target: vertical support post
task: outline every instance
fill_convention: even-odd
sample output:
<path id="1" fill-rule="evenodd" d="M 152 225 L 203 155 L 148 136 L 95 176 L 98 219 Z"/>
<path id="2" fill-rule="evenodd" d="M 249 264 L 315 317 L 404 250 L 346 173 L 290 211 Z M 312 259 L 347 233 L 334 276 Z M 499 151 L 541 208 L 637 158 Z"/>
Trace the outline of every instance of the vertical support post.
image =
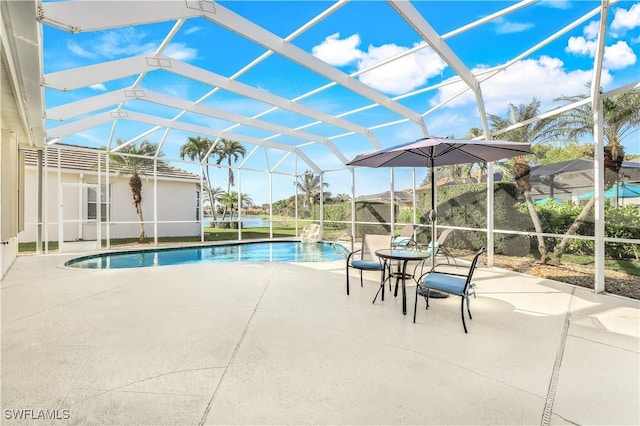
<path id="1" fill-rule="evenodd" d="M 604 268 L 605 247 L 604 240 L 605 233 L 604 200 L 604 155 L 603 132 L 603 104 L 601 96 L 597 96 L 597 103 L 594 107 L 594 144 L 595 142 L 594 171 L 595 203 L 594 212 L 595 242 L 594 246 L 595 266 L 594 289 L 595 293 L 601 293 L 605 291 Z"/>
<path id="2" fill-rule="evenodd" d="M 238 239 L 242 241 L 242 173 L 240 168 L 237 169 L 238 181 L 237 204 L 238 208 L 237 211 L 238 211 L 237 215 L 238 223 Z"/>
<path id="3" fill-rule="evenodd" d="M 296 238 L 298 235 L 298 197 L 298 184 L 297 186 L 298 178 L 298 156 L 296 155 L 295 165 L 294 172 L 294 178 L 295 198 L 294 196 L 295 201 L 294 205 L 295 215 L 295 219 L 294 224 L 295 222 Z"/>
<path id="4" fill-rule="evenodd" d="M 78 177 L 77 195 L 78 197 L 77 210 L 76 214 L 77 222 L 77 234 L 79 240 L 84 240 L 83 229 L 83 207 L 82 203 L 83 197 L 83 192 L 86 190 L 83 186 L 84 174 L 80 173 Z"/>
<path id="5" fill-rule="evenodd" d="M 320 226 L 323 227 L 323 221 L 324 213 L 323 215 L 324 199 L 324 172 L 321 171 L 319 175 L 320 179 L 320 192 L 319 213 L 319 218 Z"/>
<path id="6" fill-rule="evenodd" d="M 43 150 L 38 148 L 37 153 L 37 222 L 36 245 L 36 253 L 41 255 L 42 251 L 43 225 Z"/>
<path id="7" fill-rule="evenodd" d="M 49 211 L 48 202 L 43 201 L 43 222 L 44 254 L 48 254 L 49 242 Z M 49 171 L 48 165 L 49 151 L 48 147 L 45 147 L 43 159 L 44 167 L 44 175 L 43 190 L 43 194 L 48 194 L 49 181 L 48 177 L 49 177 L 48 171 Z"/>
<path id="8" fill-rule="evenodd" d="M 269 238 L 273 238 L 273 174 L 270 170 L 269 173 Z"/>
<path id="9" fill-rule="evenodd" d="M 486 246 L 487 266 L 492 267 L 494 264 L 494 166 L 493 162 L 489 162 L 487 165 L 487 212 L 486 220 L 487 224 L 487 242 Z"/>
<path id="10" fill-rule="evenodd" d="M 153 192 L 154 196 L 153 208 L 154 214 L 153 220 L 154 228 L 154 245 L 158 245 L 158 196 L 157 173 L 157 158 L 154 158 L 154 165 L 153 172 L 154 184 L 153 188 L 154 188 Z"/>
<path id="11" fill-rule="evenodd" d="M 351 226 L 352 244 L 355 237 L 356 229 L 356 225 L 355 221 L 356 219 L 355 196 L 355 170 L 353 167 L 350 169 L 351 177 Z"/>
<path id="12" fill-rule="evenodd" d="M 391 225 L 391 235 L 393 236 L 395 232 L 395 224 L 396 220 L 395 213 L 395 170 L 392 166 L 390 169 L 390 205 L 391 213 L 390 211 Z"/>
<path id="13" fill-rule="evenodd" d="M 101 209 L 102 205 L 102 199 L 103 195 L 102 190 L 102 176 L 101 178 L 102 166 L 101 154 L 99 150 L 97 153 L 98 159 L 98 167 L 97 186 L 96 197 L 97 201 L 96 210 L 96 237 L 97 241 L 96 243 L 97 249 L 101 249 L 102 245 L 102 213 Z"/>
<path id="14" fill-rule="evenodd" d="M 202 163 L 200 163 L 200 193 L 198 209 L 199 213 L 200 223 L 200 236 L 201 242 L 204 242 L 204 229 L 205 225 L 204 214 L 203 202 L 204 198 L 204 176 L 203 167 L 204 167 Z M 212 213 L 214 210 L 214 202 L 210 199 L 210 206 Z"/>
<path id="15" fill-rule="evenodd" d="M 412 222 L 413 224 L 417 224 L 417 203 L 416 182 L 416 170 L 414 167 L 412 170 Z"/>
<path id="16" fill-rule="evenodd" d="M 105 193 L 107 207 L 106 212 L 106 247 L 107 249 L 111 248 L 110 239 L 111 215 L 110 216 L 111 204 L 111 200 L 110 177 L 110 155 L 108 149 L 105 155 L 105 187 L 106 195 Z"/>
<path id="17" fill-rule="evenodd" d="M 594 176 L 595 210 L 594 214 L 595 242 L 594 260 L 595 264 L 594 291 L 600 293 L 605 291 L 604 261 L 605 251 L 604 237 L 605 233 L 604 223 L 605 219 L 604 214 L 604 119 L 603 102 L 601 94 L 601 82 L 602 66 L 604 55 L 609 5 L 609 0 L 602 0 L 600 15 L 599 29 L 597 37 L 591 86 L 591 94 L 594 128 L 594 149 L 595 153 L 594 164 Z"/>

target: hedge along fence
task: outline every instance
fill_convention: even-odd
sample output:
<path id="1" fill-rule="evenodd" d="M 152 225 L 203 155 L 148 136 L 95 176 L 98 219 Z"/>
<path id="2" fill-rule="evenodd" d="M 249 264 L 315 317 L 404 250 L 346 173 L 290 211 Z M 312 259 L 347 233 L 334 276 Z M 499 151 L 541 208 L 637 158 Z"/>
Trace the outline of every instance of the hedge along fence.
<path id="1" fill-rule="evenodd" d="M 486 184 L 444 185 L 438 188 L 438 225 L 481 229 L 486 227 Z M 510 182 L 497 182 L 494 186 L 494 227 L 501 229 L 534 232 L 534 227 L 525 204 L 514 183 Z M 640 205 L 628 205 L 616 209 L 608 201 L 605 205 L 605 236 L 615 238 L 640 239 Z M 583 208 L 566 202 L 561 205 L 547 203 L 535 206 L 545 233 L 564 234 Z M 360 236 L 364 233 L 390 233 L 390 226 L 382 224 L 391 222 L 391 212 L 389 203 L 373 202 L 357 202 L 356 207 L 356 222 L 376 222 L 381 224 L 357 224 L 356 235 Z M 536 236 L 495 234 L 495 253 L 516 256 L 525 256 L 531 253 L 538 254 Z M 447 245 L 452 248 L 474 249 L 486 244 L 485 232 L 455 230 L 447 239 Z M 351 222 L 351 202 L 333 204 L 324 204 L 324 221 Z M 608 256 L 619 258 L 638 258 L 640 248 L 634 244 L 606 243 L 605 250 Z M 418 191 L 417 209 L 418 223 L 430 225 L 428 214 L 431 209 L 431 195 L 429 189 Z M 594 255 L 594 241 L 574 239 L 567 247 L 566 253 Z M 594 236 L 594 214 L 593 210 L 577 231 L 577 235 Z M 544 238 L 549 253 L 562 240 L 555 238 Z M 405 212 L 396 205 L 396 222 L 410 222 L 402 217 Z M 430 240 L 430 231 L 425 227 L 426 235 L 419 235 L 421 243 Z M 319 206 L 314 206 L 312 217 L 319 220 Z"/>
<path id="2" fill-rule="evenodd" d="M 374 222 L 370 224 L 356 223 L 356 236 L 359 237 L 366 233 L 377 234 L 387 234 L 391 232 L 391 209 L 389 203 L 381 202 L 355 202 L 355 218 L 356 222 Z M 323 220 L 330 223 L 333 222 L 332 226 L 339 227 L 344 226 L 338 222 L 351 222 L 351 202 L 346 203 L 326 204 L 323 207 Z M 312 218 L 319 221 L 319 206 L 315 205 L 312 211 Z M 397 216 L 400 207 L 396 205 L 395 208 Z"/>
<path id="3" fill-rule="evenodd" d="M 616 208 L 607 200 L 605 204 L 605 236 L 613 238 L 628 239 L 640 239 L 640 205 L 632 204 Z M 535 206 L 543 226 L 543 231 L 548 233 L 563 234 L 573 223 L 575 219 L 582 210 L 583 206 L 566 203 L 562 204 L 547 203 Z M 640 250 L 639 245 L 607 242 L 605 246 L 605 255 L 615 258 L 640 258 Z M 595 241 L 574 239 L 571 243 L 567 245 L 566 252 L 585 255 L 594 255 Z M 578 228 L 576 235 L 593 236 L 595 232 L 595 210 L 592 210 Z M 548 250 L 552 251 L 555 245 L 560 243 L 561 238 L 546 238 L 545 243 Z M 526 210 L 526 206 L 522 206 L 520 210 Z"/>
<path id="4" fill-rule="evenodd" d="M 486 228 L 487 203 L 486 190 L 486 184 L 464 184 L 438 187 L 437 198 L 440 202 L 437 207 L 437 222 L 439 226 L 451 226 L 471 228 Z M 525 230 L 531 226 L 531 221 L 527 214 L 518 210 L 518 191 L 514 183 L 507 182 L 499 182 L 494 185 L 494 224 L 495 228 Z M 527 255 L 530 251 L 529 236 L 497 234 L 494 239 L 496 253 L 520 256 Z M 451 248 L 468 249 L 476 249 L 487 244 L 485 232 L 456 230 L 447 238 L 447 246 Z M 421 214 L 418 222 L 429 225 L 428 213 L 431 208 L 431 196 L 430 189 L 419 191 L 418 209 Z"/>

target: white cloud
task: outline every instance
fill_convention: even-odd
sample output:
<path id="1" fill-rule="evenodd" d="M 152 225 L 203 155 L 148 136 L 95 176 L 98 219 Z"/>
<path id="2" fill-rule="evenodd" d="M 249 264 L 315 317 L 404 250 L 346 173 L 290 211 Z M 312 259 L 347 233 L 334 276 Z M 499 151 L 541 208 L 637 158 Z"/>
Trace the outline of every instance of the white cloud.
<path id="1" fill-rule="evenodd" d="M 563 62 L 559 59 L 543 56 L 538 59 L 523 60 L 481 84 L 482 91 L 487 112 L 495 114 L 504 114 L 509 102 L 517 105 L 530 103 L 534 97 L 541 101 L 541 111 L 545 111 L 551 108 L 554 99 L 564 95 L 573 95 L 583 93 L 587 93 L 586 84 L 590 82 L 592 77 L 590 70 L 565 71 Z M 434 104 L 448 98 L 463 88 L 463 83 L 457 83 L 442 88 L 432 103 Z M 475 104 L 475 97 L 471 91 L 468 92 L 445 105 L 450 108 Z M 602 74 L 602 86 L 605 87 L 612 82 L 612 77 L 605 69 Z"/>
<path id="2" fill-rule="evenodd" d="M 88 51 L 83 48 L 75 43 L 71 41 L 67 41 L 67 49 L 72 53 L 77 56 L 84 58 L 93 59 L 97 57 L 97 55 L 93 52 Z"/>
<path id="3" fill-rule="evenodd" d="M 584 37 L 570 37 L 566 47 L 565 51 L 569 53 L 573 53 L 581 55 L 594 56 L 596 45 L 596 41 L 587 41 Z"/>
<path id="4" fill-rule="evenodd" d="M 448 66 L 431 48 L 425 48 L 400 59 L 367 72 L 359 77 L 362 82 L 377 90 L 394 95 L 403 94 L 425 84 L 429 78 L 440 74 Z M 408 48 L 390 44 L 377 47 L 370 46 L 368 51 L 358 63 L 360 69 L 370 66 L 392 56 L 405 52 Z"/>
<path id="5" fill-rule="evenodd" d="M 640 26 L 640 3 L 636 3 L 628 10 L 621 8 L 617 8 L 614 13 L 614 18 L 610 28 L 613 33 L 622 33 Z"/>
<path id="6" fill-rule="evenodd" d="M 164 49 L 163 54 L 174 59 L 187 62 L 197 57 L 197 50 L 193 48 L 188 47 L 183 43 L 171 43 Z"/>
<path id="7" fill-rule="evenodd" d="M 185 32 L 186 35 L 192 34 L 197 32 L 201 30 L 201 27 L 195 26 L 188 28 Z"/>
<path id="8" fill-rule="evenodd" d="M 153 52 L 156 47 L 156 43 L 148 42 L 144 42 L 145 33 L 131 28 L 127 28 L 110 31 L 103 34 L 98 37 L 90 43 L 92 50 L 88 51 L 71 41 L 67 42 L 67 48 L 75 55 L 83 58 L 92 59 L 103 58 L 110 59 L 129 56 L 133 56 L 146 53 Z"/>
<path id="9" fill-rule="evenodd" d="M 344 66 L 353 63 L 359 59 L 362 54 L 362 51 L 358 49 L 360 43 L 360 39 L 359 35 L 355 34 L 345 39 L 339 39 L 340 35 L 339 32 L 326 37 L 324 41 L 319 45 L 313 47 L 312 52 L 313 55 L 333 66 Z"/>
<path id="10" fill-rule="evenodd" d="M 446 66 L 445 62 L 429 48 L 425 48 L 393 62 L 379 67 L 360 75 L 359 79 L 364 83 L 377 90 L 394 95 L 402 94 L 412 90 L 424 84 L 429 78 L 440 74 Z M 360 38 L 357 34 L 341 40 L 340 35 L 336 33 L 329 36 L 319 45 L 314 47 L 312 51 L 315 56 L 334 66 L 342 66 L 354 64 L 359 71 L 393 56 L 406 52 L 410 48 L 393 44 L 377 46 L 370 45 L 366 51 L 359 49 Z"/>
<path id="11" fill-rule="evenodd" d="M 158 44 L 151 42 L 143 42 L 146 37 L 146 33 L 132 28 L 125 28 L 107 32 L 96 39 L 93 44 L 93 48 L 96 53 L 102 57 L 111 59 L 126 56 L 133 56 L 153 52 L 156 48 Z"/>
<path id="12" fill-rule="evenodd" d="M 525 31 L 534 27 L 533 23 L 528 23 L 514 22 L 503 18 L 499 18 L 493 21 L 496 27 L 496 34 L 506 34 L 517 33 Z"/>
<path id="13" fill-rule="evenodd" d="M 637 56 L 625 41 L 618 41 L 616 44 L 605 47 L 603 62 L 603 67 L 609 69 L 615 70 L 625 68 L 636 63 Z M 596 42 L 592 41 L 588 41 L 583 37 L 571 37 L 565 50 L 570 53 L 592 57 L 595 57 Z"/>
<path id="14" fill-rule="evenodd" d="M 572 7 L 571 2 L 570 0 L 542 0 L 541 5 L 557 9 L 568 9 Z"/>
<path id="15" fill-rule="evenodd" d="M 90 85 L 89 87 L 94 90 L 99 91 L 105 91 L 107 90 L 105 85 L 101 83 L 97 83 L 99 84 Z"/>
<path id="16" fill-rule="evenodd" d="M 605 47 L 603 66 L 608 69 L 622 69 L 627 67 L 636 63 L 637 56 L 625 41 L 618 41 L 615 45 Z"/>
<path id="17" fill-rule="evenodd" d="M 599 30 L 599 23 L 597 20 L 593 20 L 595 21 L 591 21 L 583 30 L 583 33 L 586 39 L 591 40 L 595 40 L 597 37 Z"/>

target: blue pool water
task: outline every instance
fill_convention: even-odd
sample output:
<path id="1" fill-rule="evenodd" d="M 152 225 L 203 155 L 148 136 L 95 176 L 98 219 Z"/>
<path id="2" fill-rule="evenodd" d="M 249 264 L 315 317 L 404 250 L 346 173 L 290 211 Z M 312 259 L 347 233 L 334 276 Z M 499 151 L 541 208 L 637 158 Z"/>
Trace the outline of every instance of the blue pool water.
<path id="1" fill-rule="evenodd" d="M 345 247 L 338 245 L 334 246 L 329 243 L 308 243 L 281 241 L 279 242 L 257 242 L 191 247 L 172 248 L 140 251 L 115 252 L 79 257 L 66 262 L 65 266 L 77 268 L 94 269 L 111 269 L 145 267 L 212 262 L 319 262 L 340 260 L 345 258 L 348 253 Z"/>

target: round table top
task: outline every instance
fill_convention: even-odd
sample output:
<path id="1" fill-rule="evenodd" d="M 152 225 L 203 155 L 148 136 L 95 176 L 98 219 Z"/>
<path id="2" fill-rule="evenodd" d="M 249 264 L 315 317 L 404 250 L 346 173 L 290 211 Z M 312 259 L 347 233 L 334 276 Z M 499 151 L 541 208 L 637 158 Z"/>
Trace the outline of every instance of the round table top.
<path id="1" fill-rule="evenodd" d="M 404 249 L 381 249 L 374 252 L 379 257 L 388 259 L 399 260 L 421 260 L 429 258 L 431 256 L 429 252 L 424 251 Z"/>

